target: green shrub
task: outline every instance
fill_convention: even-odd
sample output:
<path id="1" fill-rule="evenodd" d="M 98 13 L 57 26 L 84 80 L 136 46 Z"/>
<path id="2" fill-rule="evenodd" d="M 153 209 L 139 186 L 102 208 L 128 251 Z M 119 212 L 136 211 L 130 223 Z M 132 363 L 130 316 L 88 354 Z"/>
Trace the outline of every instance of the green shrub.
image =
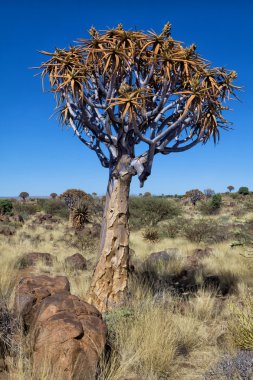
<path id="1" fill-rule="evenodd" d="M 245 186 L 241 187 L 240 187 L 238 191 L 239 194 L 244 195 L 248 195 L 249 193 L 249 188 Z"/>
<path id="2" fill-rule="evenodd" d="M 211 215 L 217 213 L 217 212 L 220 208 L 222 203 L 222 198 L 221 194 L 214 194 L 211 199 L 212 200 L 206 201 L 202 201 L 198 206 L 199 211 L 204 215 Z"/>
<path id="3" fill-rule="evenodd" d="M 213 195 L 210 204 L 211 202 L 211 206 L 214 211 L 219 209 L 221 206 L 222 202 L 222 198 L 221 194 L 218 193 Z"/>
<path id="4" fill-rule="evenodd" d="M 33 204 L 26 202 L 22 202 L 18 201 L 20 202 L 15 202 L 13 205 L 13 211 L 15 214 L 19 214 L 25 219 L 39 211 L 37 204 Z"/>
<path id="5" fill-rule="evenodd" d="M 67 219 L 69 214 L 68 208 L 64 201 L 59 199 L 38 199 L 38 206 L 40 210 L 48 214 L 52 214 L 53 216 L 57 216 L 62 218 Z"/>
<path id="6" fill-rule="evenodd" d="M 0 199 L 0 214 L 6 214 L 11 212 L 13 208 L 13 205 L 11 201 L 7 199 Z"/>
<path id="7" fill-rule="evenodd" d="M 181 211 L 180 207 L 175 201 L 164 198 L 152 197 L 151 195 L 146 197 L 130 197 L 129 205 L 130 209 L 130 224 L 132 228 L 136 229 L 140 229 L 143 227 L 151 226 L 155 226 L 159 221 L 170 219 L 174 217 L 179 215 Z"/>

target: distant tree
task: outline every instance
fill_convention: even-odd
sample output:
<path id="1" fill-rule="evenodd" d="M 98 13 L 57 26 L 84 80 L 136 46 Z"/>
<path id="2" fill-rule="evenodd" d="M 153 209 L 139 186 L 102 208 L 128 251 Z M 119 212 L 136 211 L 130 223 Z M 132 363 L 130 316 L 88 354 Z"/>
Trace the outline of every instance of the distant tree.
<path id="1" fill-rule="evenodd" d="M 204 199 L 204 193 L 202 192 L 198 189 L 193 189 L 186 192 L 184 197 L 189 199 L 191 203 L 195 206 L 197 202 L 203 199 Z"/>
<path id="2" fill-rule="evenodd" d="M 0 215 L 3 215 L 8 213 L 12 211 L 13 207 L 13 206 L 12 202 L 8 199 L 0 199 Z"/>
<path id="3" fill-rule="evenodd" d="M 141 193 L 139 193 L 140 198 L 143 194 Z"/>
<path id="4" fill-rule="evenodd" d="M 209 188 L 204 190 L 204 195 L 205 193 L 206 197 L 210 198 L 211 197 L 215 194 L 215 191 Z"/>
<path id="5" fill-rule="evenodd" d="M 230 191 L 228 192 L 232 192 L 234 190 L 234 186 L 230 185 L 228 187 L 227 185 L 227 189 Z"/>
<path id="6" fill-rule="evenodd" d="M 97 196 L 97 193 L 96 192 L 92 192 L 92 196 L 95 197 Z"/>
<path id="7" fill-rule="evenodd" d="M 204 144 L 212 137 L 215 143 L 219 138 L 221 130 L 229 126 L 223 115 L 224 109 L 228 109 L 225 101 L 237 88 L 233 82 L 237 74 L 233 71 L 229 72 L 222 68 L 213 67 L 196 52 L 196 46 L 185 47 L 170 36 L 171 25 L 167 22 L 161 33 L 125 30 L 120 23 L 117 28 L 99 32 L 92 26 L 89 38 L 79 40 L 78 44 L 66 49 L 57 49 L 52 53 L 43 52 L 49 59 L 41 65 L 43 78 L 48 77 L 51 90 L 55 94 L 61 122 L 71 128 L 82 144 L 95 152 L 102 166 L 109 169 L 109 181 L 101 237 L 101 254 L 91 281 L 90 301 L 103 311 L 123 302 L 127 293 L 129 252 L 129 191 L 132 178 L 137 175 L 142 187 L 150 175 L 155 157 L 160 154 L 169 155 L 175 152 L 184 152 L 199 144 Z"/>
<path id="8" fill-rule="evenodd" d="M 27 192 L 21 192 L 19 195 L 20 198 L 25 202 L 28 197 L 29 197 L 29 193 Z"/>
<path id="9" fill-rule="evenodd" d="M 248 195 L 249 193 L 249 188 L 245 186 L 241 187 L 240 187 L 238 191 L 239 194 L 244 195 Z"/>
<path id="10" fill-rule="evenodd" d="M 152 195 L 150 192 L 145 192 L 143 196 L 146 197 L 148 197 Z"/>
<path id="11" fill-rule="evenodd" d="M 74 211 L 80 204 L 80 202 L 87 202 L 90 198 L 90 196 L 85 192 L 81 190 L 77 189 L 69 189 L 60 195 L 61 200 L 62 198 L 69 210 L 69 221 L 72 226 L 74 226 Z"/>
<path id="12" fill-rule="evenodd" d="M 56 195 L 58 194 L 54 192 L 50 194 L 50 196 L 52 199 L 56 199 L 58 195 Z"/>

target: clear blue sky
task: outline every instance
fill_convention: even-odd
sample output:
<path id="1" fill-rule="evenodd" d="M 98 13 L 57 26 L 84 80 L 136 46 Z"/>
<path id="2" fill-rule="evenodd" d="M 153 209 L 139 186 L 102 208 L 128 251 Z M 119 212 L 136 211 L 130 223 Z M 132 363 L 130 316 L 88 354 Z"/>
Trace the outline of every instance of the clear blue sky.
<path id="1" fill-rule="evenodd" d="M 187 189 L 196 188 L 204 189 L 210 187 L 218 191 L 224 191 L 229 183 L 237 187 L 245 185 L 253 189 L 252 169 L 253 165 L 252 145 L 253 141 L 253 77 L 252 73 L 253 5 L 249 0 L 214 0 L 210 1 L 192 0 L 173 1 L 169 0 L 130 0 L 126 1 L 102 0 L 87 1 L 45 0 L 41 1 L 31 0 L 1 1 L 0 19 L 1 39 L 1 51 L 0 68 L 1 76 L 0 160 L 1 164 L 0 185 L 0 196 L 16 196 L 22 191 L 27 191 L 32 195 L 47 195 L 53 192 L 61 193 L 68 188 L 81 188 L 89 192 L 105 193 L 108 175 L 107 169 L 103 169 L 94 153 L 85 148 L 73 135 L 69 130 L 61 129 L 55 119 L 49 119 L 55 106 L 52 94 L 42 93 L 40 78 L 34 77 L 34 73 L 29 67 L 38 66 L 44 58 L 36 51 L 41 50 L 53 51 L 55 47 L 66 47 L 75 40 L 86 35 L 91 25 L 99 29 L 116 26 L 121 21 L 126 28 L 153 29 L 160 31 L 166 21 L 172 22 L 172 37 L 188 44 L 196 43 L 200 54 L 209 59 L 214 65 L 236 70 L 239 74 L 238 81 L 244 88 L 244 92 L 240 94 L 241 102 L 233 102 L 229 118 L 234 124 L 234 130 L 223 134 L 220 142 L 215 148 L 211 142 L 205 146 L 198 146 L 187 152 L 156 158 L 151 177 L 147 181 L 143 191 L 150 191 L 157 194 L 184 193 Z M 140 193 L 138 182 L 135 178 L 132 184 L 132 193 Z"/>

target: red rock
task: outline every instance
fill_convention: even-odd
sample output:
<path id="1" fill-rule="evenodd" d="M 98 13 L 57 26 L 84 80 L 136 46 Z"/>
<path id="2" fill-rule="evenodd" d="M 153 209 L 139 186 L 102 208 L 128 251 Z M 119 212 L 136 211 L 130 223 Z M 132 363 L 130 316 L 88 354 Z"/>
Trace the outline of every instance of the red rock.
<path id="1" fill-rule="evenodd" d="M 54 369 L 62 380 L 95 380 L 96 376 L 98 360 L 105 346 L 106 334 L 106 326 L 99 311 L 93 306 L 75 296 L 70 294 L 68 281 L 66 277 L 61 277 L 51 278 L 47 276 L 39 276 L 25 278 L 19 283 L 16 296 L 15 308 L 23 320 L 33 348 L 33 362 L 35 367 L 38 372 L 45 361 L 52 364 Z"/>
<path id="2" fill-rule="evenodd" d="M 31 252 L 24 255 L 24 256 L 20 258 L 18 262 L 18 266 L 19 268 L 23 268 L 35 266 L 40 261 L 42 261 L 45 265 L 50 266 L 52 266 L 53 262 L 53 257 L 50 253 L 36 252 Z"/>

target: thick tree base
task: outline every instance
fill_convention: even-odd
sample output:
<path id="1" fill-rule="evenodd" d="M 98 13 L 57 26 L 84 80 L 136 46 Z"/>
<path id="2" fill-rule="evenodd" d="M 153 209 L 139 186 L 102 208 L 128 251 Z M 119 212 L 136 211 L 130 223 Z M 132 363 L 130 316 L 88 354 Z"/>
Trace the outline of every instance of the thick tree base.
<path id="1" fill-rule="evenodd" d="M 129 248 L 128 201 L 131 176 L 127 174 L 116 179 L 111 179 L 109 183 L 103 224 L 101 234 L 101 252 L 92 280 L 90 291 L 89 302 L 93 304 L 99 311 L 104 312 L 110 310 L 114 307 L 123 304 L 127 294 L 128 276 Z"/>

